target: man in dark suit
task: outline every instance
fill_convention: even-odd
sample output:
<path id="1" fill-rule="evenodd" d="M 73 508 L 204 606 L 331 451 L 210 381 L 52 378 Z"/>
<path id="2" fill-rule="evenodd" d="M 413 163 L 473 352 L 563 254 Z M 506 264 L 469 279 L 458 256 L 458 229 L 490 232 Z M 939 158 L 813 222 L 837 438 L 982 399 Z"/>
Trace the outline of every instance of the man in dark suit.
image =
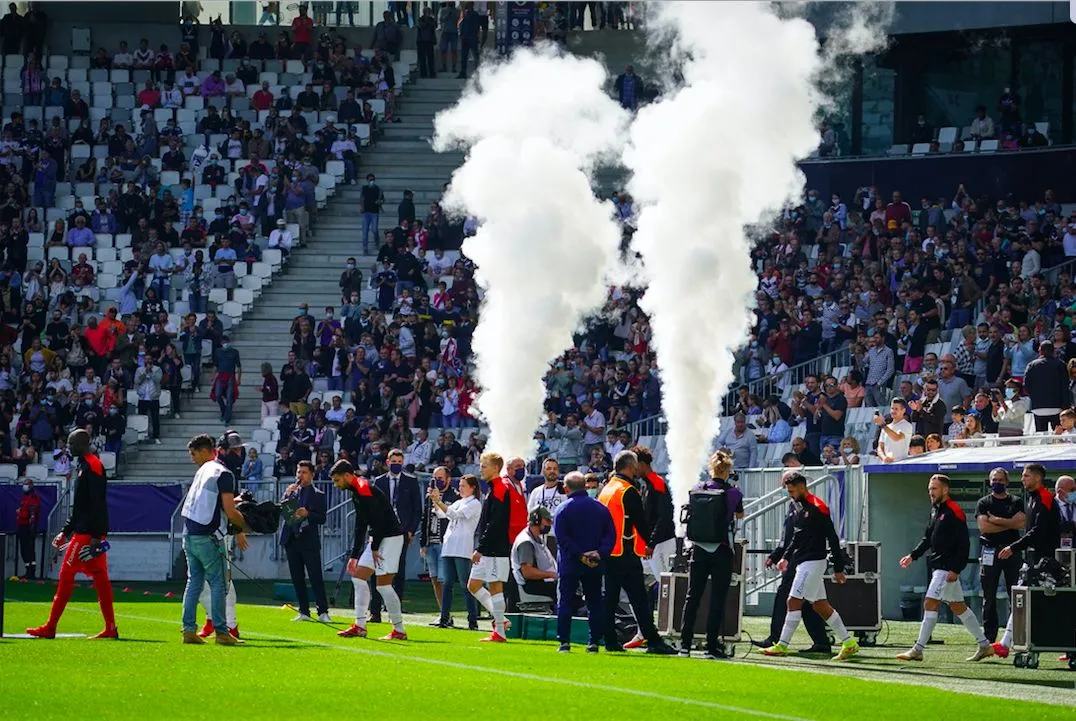
<path id="1" fill-rule="evenodd" d="M 387 460 L 389 472 L 374 478 L 374 484 L 388 496 L 397 514 L 404 537 L 399 568 L 393 579 L 393 586 L 401 600 L 403 599 L 408 549 L 411 541 L 420 527 L 423 507 L 422 489 L 416 476 L 403 473 L 404 463 L 404 452 L 399 449 L 393 449 L 388 453 Z M 377 623 L 381 620 L 382 599 L 375 586 L 373 595 L 370 620 Z"/>
<path id="2" fill-rule="evenodd" d="M 313 485 L 314 466 L 309 460 L 299 461 L 295 474 L 297 481 L 287 488 L 282 501 L 295 500 L 298 504 L 293 523 L 285 522 L 281 531 L 280 542 L 285 548 L 291 577 L 299 608 L 299 614 L 293 621 L 312 621 L 304 571 L 309 577 L 314 594 L 318 619 L 324 622 L 331 622 L 322 571 L 321 543 L 318 529 L 326 520 L 327 504 L 325 494 Z"/>

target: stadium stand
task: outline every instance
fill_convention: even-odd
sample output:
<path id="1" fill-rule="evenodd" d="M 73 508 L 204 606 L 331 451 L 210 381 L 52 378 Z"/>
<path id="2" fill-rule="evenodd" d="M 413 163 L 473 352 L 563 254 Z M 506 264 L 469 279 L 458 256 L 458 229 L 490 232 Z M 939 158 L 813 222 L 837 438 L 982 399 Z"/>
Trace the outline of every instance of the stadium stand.
<path id="1" fill-rule="evenodd" d="M 469 261 L 457 250 L 470 227 L 443 218 L 437 202 L 460 155 L 432 153 L 427 141 L 435 112 L 453 103 L 463 84 L 450 74 L 415 81 L 417 52 L 354 48 L 330 34 L 311 51 L 288 45 L 255 54 L 254 32 L 239 27 L 207 45 L 178 44 L 175 56 L 155 39 L 90 55 L 6 55 L 4 61 L 3 179 L 5 183 L 5 367 L 0 370 L 11 425 L 2 458 L 23 475 L 66 466 L 54 440 L 73 424 L 90 425 L 110 465 L 129 479 L 173 479 L 187 475 L 186 438 L 220 424 L 223 413 L 207 399 L 223 335 L 247 364 L 229 423 L 257 443 L 264 477 L 285 477 L 308 451 L 295 419 L 276 404 L 291 400 L 314 436 L 319 472 L 343 455 L 376 473 L 389 447 L 403 446 L 420 468 L 449 454 L 461 469 L 473 464 L 485 441 L 466 411 L 475 390 L 467 369 L 479 298 Z M 1061 264 L 1076 253 L 1076 218 L 1054 198 L 990 198 L 968 183 L 948 198 L 922 198 L 914 211 L 894 190 L 914 199 L 917 189 L 864 187 L 847 199 L 809 189 L 800 205 L 789 208 L 752 256 L 759 276 L 757 324 L 737 359 L 738 394 L 729 394 L 719 443 L 743 437 L 732 417 L 740 411 L 756 444 L 751 463 L 774 464 L 802 437 L 810 453 L 828 459 L 809 407 L 815 391 L 803 385 L 809 375 L 833 377 L 854 407 L 870 372 L 868 327 L 883 335 L 895 367 L 873 399 L 921 393 L 923 356 L 961 356 L 953 340 L 966 325 L 984 322 L 1020 336 L 994 386 L 1047 336 L 1058 342 L 1062 361 L 1076 356 L 1068 335 L 1072 310 L 1071 276 Z M 588 468 L 602 468 L 616 449 L 642 439 L 656 447 L 655 467 L 664 467 L 659 379 L 651 372 L 650 328 L 633 289 L 614 289 L 605 316 L 549 373 L 549 420 L 540 431 L 541 451 Z M 1007 105 L 995 119 L 985 114 L 966 128 L 918 128 L 921 141 L 894 149 L 900 154 L 1005 150 L 987 124 L 1038 148 L 1051 128 L 1025 122 Z M 874 443 L 873 405 L 849 408 L 839 432 L 867 453 Z M 588 412 L 612 433 L 580 439 L 579 419 Z M 630 236 L 632 200 L 619 191 L 609 197 Z M 139 369 L 171 344 L 159 379 Z M 974 389 L 987 374 L 964 368 Z M 194 313 L 196 333 L 183 333 L 187 313 Z M 205 261 L 197 275 L 191 271 L 199 252 Z"/>

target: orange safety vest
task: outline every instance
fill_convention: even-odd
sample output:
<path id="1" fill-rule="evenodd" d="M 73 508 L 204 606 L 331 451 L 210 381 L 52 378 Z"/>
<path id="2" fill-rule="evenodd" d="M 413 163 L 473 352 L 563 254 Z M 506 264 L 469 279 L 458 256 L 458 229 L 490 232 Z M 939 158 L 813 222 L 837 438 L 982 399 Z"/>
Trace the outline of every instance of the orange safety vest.
<path id="1" fill-rule="evenodd" d="M 631 483 L 622 477 L 614 475 L 605 485 L 598 497 L 598 501 L 607 507 L 612 517 L 615 531 L 615 542 L 611 553 L 611 557 L 619 557 L 623 555 L 625 537 L 634 538 L 633 549 L 637 557 L 644 557 L 646 553 L 646 541 L 635 530 L 633 525 L 630 535 L 625 536 L 625 529 L 626 521 L 623 500 L 624 493 L 633 487 Z"/>

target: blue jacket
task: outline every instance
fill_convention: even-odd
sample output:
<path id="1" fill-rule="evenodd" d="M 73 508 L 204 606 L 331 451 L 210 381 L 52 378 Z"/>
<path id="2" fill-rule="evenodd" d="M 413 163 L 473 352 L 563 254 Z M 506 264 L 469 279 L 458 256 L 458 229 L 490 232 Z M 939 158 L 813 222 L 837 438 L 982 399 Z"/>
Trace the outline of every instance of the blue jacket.
<path id="1" fill-rule="evenodd" d="M 395 499 L 390 492 L 390 483 L 389 474 L 385 473 L 375 478 L 373 482 L 389 498 L 397 514 L 403 532 L 415 534 L 420 530 L 424 500 L 423 493 L 416 476 L 404 473 L 400 474 L 397 486 Z"/>
<path id="2" fill-rule="evenodd" d="M 325 523 L 327 510 L 327 503 L 325 493 L 313 485 L 300 488 L 297 496 L 299 507 L 306 508 L 309 516 L 293 526 L 285 522 L 281 531 L 280 538 L 281 544 L 286 544 L 293 539 L 307 539 L 312 536 L 316 540 L 318 535 L 317 527 Z"/>
<path id="3" fill-rule="evenodd" d="M 558 552 L 558 567 L 562 574 L 580 574 L 592 570 L 578 561 L 581 555 L 590 551 L 598 551 L 603 561 L 608 559 L 615 542 L 615 532 L 611 515 L 605 505 L 587 495 L 586 490 L 579 490 L 572 493 L 557 509 L 554 519 L 554 534 L 557 540 Z"/>

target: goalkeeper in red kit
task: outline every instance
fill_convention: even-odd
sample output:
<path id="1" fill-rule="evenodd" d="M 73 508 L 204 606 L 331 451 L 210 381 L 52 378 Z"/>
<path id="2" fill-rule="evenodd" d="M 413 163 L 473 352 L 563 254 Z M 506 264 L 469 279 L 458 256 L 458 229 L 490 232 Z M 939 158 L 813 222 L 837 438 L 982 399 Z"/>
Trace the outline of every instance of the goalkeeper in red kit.
<path id="1" fill-rule="evenodd" d="M 92 578 L 105 624 L 105 629 L 91 639 L 119 639 L 113 608 L 113 592 L 107 569 L 107 553 L 108 512 L 106 500 L 106 475 L 101 461 L 90 449 L 90 435 L 84 430 L 78 429 L 69 434 L 68 445 L 72 455 L 78 459 L 77 480 L 71 515 L 52 543 L 57 549 L 67 544 L 59 574 L 59 582 L 47 622 L 40 627 L 27 629 L 29 635 L 40 638 L 54 638 L 59 620 L 71 596 L 77 574 L 82 573 Z"/>

